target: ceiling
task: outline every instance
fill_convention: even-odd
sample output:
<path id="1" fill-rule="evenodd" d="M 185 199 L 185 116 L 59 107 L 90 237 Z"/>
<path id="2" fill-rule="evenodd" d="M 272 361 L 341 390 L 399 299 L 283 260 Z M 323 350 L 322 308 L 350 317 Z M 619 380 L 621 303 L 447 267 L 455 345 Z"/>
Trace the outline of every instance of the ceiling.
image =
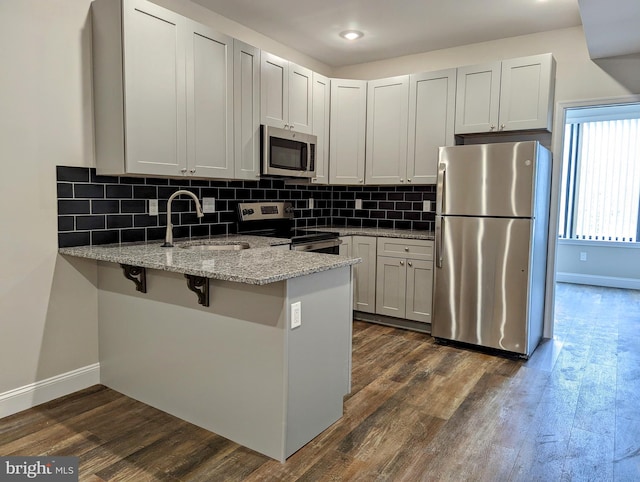
<path id="1" fill-rule="evenodd" d="M 194 2 L 295 49 L 332 67 L 338 67 L 486 41 L 582 25 L 577 0 L 316 0 L 193 0 Z M 348 29 L 358 29 L 366 35 L 357 41 L 347 41 L 339 37 L 338 33 Z"/>
<path id="2" fill-rule="evenodd" d="M 636 0 L 579 0 L 579 6 L 590 56 L 593 60 L 608 57 L 613 57 L 640 53 L 640 1 Z"/>

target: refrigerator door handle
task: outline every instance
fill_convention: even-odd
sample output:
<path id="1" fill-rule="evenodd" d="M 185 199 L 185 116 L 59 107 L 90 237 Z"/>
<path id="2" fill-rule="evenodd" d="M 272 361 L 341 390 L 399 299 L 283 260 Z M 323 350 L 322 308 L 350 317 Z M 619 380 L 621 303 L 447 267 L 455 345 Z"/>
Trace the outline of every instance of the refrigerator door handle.
<path id="1" fill-rule="evenodd" d="M 435 243 L 436 268 L 442 268 L 443 257 L 442 248 L 442 240 L 444 224 L 444 220 L 442 216 L 436 216 L 435 237 Z"/>
<path id="2" fill-rule="evenodd" d="M 446 168 L 444 163 L 440 163 L 438 171 L 437 185 L 436 206 L 436 214 L 444 214 L 446 199 L 445 201 L 446 191 Z"/>

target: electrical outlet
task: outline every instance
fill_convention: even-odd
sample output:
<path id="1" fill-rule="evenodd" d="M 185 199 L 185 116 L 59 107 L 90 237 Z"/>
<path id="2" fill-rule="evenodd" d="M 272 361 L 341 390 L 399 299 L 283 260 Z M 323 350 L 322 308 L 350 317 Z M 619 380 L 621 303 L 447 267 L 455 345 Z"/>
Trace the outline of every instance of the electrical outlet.
<path id="1" fill-rule="evenodd" d="M 216 212 L 215 207 L 215 198 L 209 197 L 203 197 L 202 202 L 202 207 L 203 213 L 214 213 Z"/>
<path id="2" fill-rule="evenodd" d="M 148 211 L 150 216 L 157 216 L 158 214 L 158 200 L 156 199 L 150 199 L 149 202 Z"/>
<path id="3" fill-rule="evenodd" d="M 291 306 L 291 328 L 293 329 L 298 327 L 301 326 L 301 303 L 299 300 L 298 302 L 292 303 Z"/>
<path id="4" fill-rule="evenodd" d="M 427 200 L 424 200 L 423 203 L 423 212 L 430 212 L 431 210 L 431 201 Z"/>
<path id="5" fill-rule="evenodd" d="M 587 252 L 580 252 L 580 253 L 579 257 L 580 261 L 587 261 Z"/>
<path id="6" fill-rule="evenodd" d="M 315 199 L 312 198 L 308 199 L 308 209 L 314 209 L 314 200 Z"/>
<path id="7" fill-rule="evenodd" d="M 355 202 L 355 209 L 362 209 L 362 199 L 356 199 Z"/>

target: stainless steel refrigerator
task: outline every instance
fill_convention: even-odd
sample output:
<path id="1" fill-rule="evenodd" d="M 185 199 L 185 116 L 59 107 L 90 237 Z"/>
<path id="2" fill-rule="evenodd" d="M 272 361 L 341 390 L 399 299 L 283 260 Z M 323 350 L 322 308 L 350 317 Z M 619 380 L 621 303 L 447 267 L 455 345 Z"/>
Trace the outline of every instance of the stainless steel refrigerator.
<path id="1" fill-rule="evenodd" d="M 434 308 L 432 323 L 432 336 L 444 340 L 450 340 L 517 353 L 524 357 L 531 356 L 543 335 L 543 327 L 551 166 L 551 153 L 535 141 L 529 141 L 448 147 L 440 147 L 436 202 Z"/>

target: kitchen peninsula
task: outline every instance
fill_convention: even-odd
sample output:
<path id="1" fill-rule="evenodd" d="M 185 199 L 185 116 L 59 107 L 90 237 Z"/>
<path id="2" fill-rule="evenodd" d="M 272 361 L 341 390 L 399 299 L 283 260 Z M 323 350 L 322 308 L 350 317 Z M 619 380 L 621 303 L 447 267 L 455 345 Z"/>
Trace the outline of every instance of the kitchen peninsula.
<path id="1" fill-rule="evenodd" d="M 99 343 L 101 382 L 115 390 L 195 424 L 280 461 L 284 460 L 340 418 L 343 412 L 343 398 L 350 390 L 352 301 L 351 268 L 360 259 L 323 254 L 304 253 L 271 247 L 283 240 L 249 236 L 231 236 L 206 240 L 208 244 L 248 243 L 250 249 L 228 250 L 188 249 L 198 241 L 178 243 L 172 248 L 161 248 L 159 242 L 61 248 L 60 254 L 98 260 Z M 207 279 L 208 305 L 188 287 L 187 279 Z M 299 309 L 300 326 L 292 328 L 293 312 Z M 127 266 L 143 268 L 132 272 Z"/>

